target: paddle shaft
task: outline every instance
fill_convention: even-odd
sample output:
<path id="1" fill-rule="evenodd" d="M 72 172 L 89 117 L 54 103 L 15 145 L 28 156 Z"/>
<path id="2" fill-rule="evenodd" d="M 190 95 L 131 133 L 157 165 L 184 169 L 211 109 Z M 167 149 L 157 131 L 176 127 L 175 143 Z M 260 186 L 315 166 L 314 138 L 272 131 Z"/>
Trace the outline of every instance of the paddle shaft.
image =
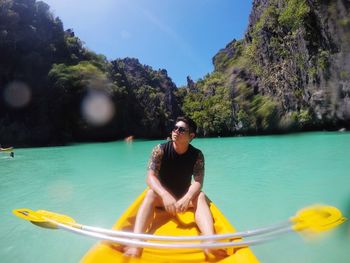
<path id="1" fill-rule="evenodd" d="M 216 240 L 231 239 L 236 238 L 247 237 L 265 234 L 278 231 L 278 230 L 286 228 L 291 226 L 289 221 L 271 226 L 257 229 L 239 232 L 232 233 L 211 235 L 195 236 L 163 236 L 147 234 L 139 234 L 131 232 L 119 231 L 114 230 L 95 227 L 85 225 L 81 225 L 77 224 L 77 228 L 91 232 L 99 233 L 114 237 L 120 237 L 133 238 L 145 240 L 175 241 L 179 242 L 184 241 L 195 241 Z"/>
<path id="2" fill-rule="evenodd" d="M 80 229 L 69 226 L 49 219 L 52 223 L 57 224 L 58 227 L 64 230 L 85 236 L 96 238 L 102 240 L 109 241 L 124 245 L 148 248 L 171 249 L 191 249 L 195 248 L 202 249 L 209 248 L 232 247 L 245 247 L 259 244 L 264 243 L 271 240 L 284 233 L 291 232 L 293 231 L 292 227 L 290 226 L 271 233 L 262 238 L 247 241 L 231 242 L 207 243 L 193 243 L 179 244 L 151 243 L 143 241 L 129 239 L 127 238 L 114 237 L 107 235 L 103 234 Z"/>

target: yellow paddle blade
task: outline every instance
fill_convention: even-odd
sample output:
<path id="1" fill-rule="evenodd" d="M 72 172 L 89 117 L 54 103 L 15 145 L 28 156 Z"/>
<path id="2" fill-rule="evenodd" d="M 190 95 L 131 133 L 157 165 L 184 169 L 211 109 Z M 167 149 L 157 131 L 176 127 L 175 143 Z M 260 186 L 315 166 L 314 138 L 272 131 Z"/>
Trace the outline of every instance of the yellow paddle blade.
<path id="1" fill-rule="evenodd" d="M 13 213 L 17 216 L 21 218 L 29 221 L 38 226 L 46 228 L 57 228 L 57 224 L 54 223 L 56 222 L 76 227 L 79 225 L 77 224 L 76 224 L 74 219 L 68 216 L 48 211 L 44 210 L 33 211 L 33 210 L 25 208 L 21 208 L 23 209 L 19 209 L 13 210 Z"/>
<path id="2" fill-rule="evenodd" d="M 41 216 L 41 215 L 34 211 L 30 209 L 26 208 L 22 208 L 20 209 L 16 209 L 12 211 L 16 216 L 22 219 L 24 219 L 33 222 L 44 222 L 48 221 Z"/>
<path id="3" fill-rule="evenodd" d="M 342 223 L 347 219 L 342 216 L 341 211 L 335 207 L 322 205 L 317 205 L 305 208 L 297 212 L 296 216 L 290 220 L 294 223 L 293 230 L 297 231 L 301 231 L 305 230 L 310 232 L 317 233 L 333 228 Z"/>
<path id="4" fill-rule="evenodd" d="M 72 226 L 76 226 L 77 225 L 75 220 L 72 218 L 66 215 L 56 213 L 49 211 L 43 210 L 39 210 L 35 212 L 44 218 L 52 220 L 56 222 Z"/>

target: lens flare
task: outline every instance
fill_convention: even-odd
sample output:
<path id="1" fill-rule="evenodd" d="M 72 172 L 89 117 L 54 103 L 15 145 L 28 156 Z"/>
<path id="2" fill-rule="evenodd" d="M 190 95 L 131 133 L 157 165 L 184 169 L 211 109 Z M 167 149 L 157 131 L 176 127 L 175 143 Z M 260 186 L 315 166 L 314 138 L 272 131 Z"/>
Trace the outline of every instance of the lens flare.
<path id="1" fill-rule="evenodd" d="M 31 91 L 29 87 L 25 83 L 18 81 L 14 81 L 7 85 L 4 91 L 4 98 L 7 104 L 12 107 L 15 108 L 21 108 L 25 106 L 30 102 L 31 98 Z"/>
<path id="2" fill-rule="evenodd" d="M 90 92 L 84 99 L 82 103 L 82 114 L 85 120 L 90 124 L 96 126 L 101 126 L 107 124 L 111 120 L 114 115 L 115 109 L 113 104 L 110 98 L 106 94 L 98 92 Z"/>

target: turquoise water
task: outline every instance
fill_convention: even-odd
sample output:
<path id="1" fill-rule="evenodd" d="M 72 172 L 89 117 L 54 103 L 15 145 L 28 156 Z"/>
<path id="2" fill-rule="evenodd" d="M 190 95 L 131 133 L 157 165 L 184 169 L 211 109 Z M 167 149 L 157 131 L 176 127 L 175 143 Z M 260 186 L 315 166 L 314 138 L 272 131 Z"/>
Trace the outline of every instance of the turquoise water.
<path id="1" fill-rule="evenodd" d="M 17 149 L 15 158 L 11 159 L 4 153 L 0 153 L 0 233 L 1 237 L 0 256 L 1 262 L 77 262 L 95 241 L 91 239 L 62 231 L 39 228 L 12 215 L 11 210 L 17 208 L 45 209 L 69 215 L 81 223 L 110 228 L 115 221 L 144 188 L 146 166 L 151 149 L 160 141 L 136 141 L 131 144 L 120 142 L 89 144 L 81 144 L 63 147 Z M 284 221 L 299 209 L 314 203 L 323 203 L 336 206 L 349 216 L 350 212 L 350 133 L 327 133 L 321 132 L 279 136 L 239 137 L 231 138 L 195 139 L 192 144 L 201 148 L 206 158 L 206 173 L 204 190 L 238 230 L 245 230 Z M 302 239 L 298 234 L 290 234 L 270 243 L 253 247 L 253 251 L 263 263 L 297 262 L 320 263 L 332 262 L 343 263 L 350 262 L 350 224 L 344 224 L 323 238 L 311 241 Z"/>

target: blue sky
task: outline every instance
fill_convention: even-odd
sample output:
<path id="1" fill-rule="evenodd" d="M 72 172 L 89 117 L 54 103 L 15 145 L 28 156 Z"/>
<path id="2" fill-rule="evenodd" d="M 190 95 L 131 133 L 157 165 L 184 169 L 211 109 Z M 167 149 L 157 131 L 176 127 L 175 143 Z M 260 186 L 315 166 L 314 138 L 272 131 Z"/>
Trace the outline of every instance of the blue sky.
<path id="1" fill-rule="evenodd" d="M 156 70 L 161 68 L 167 70 L 169 75 L 177 86 L 185 85 L 188 74 L 195 81 L 213 70 L 212 57 L 222 48 L 233 39 L 242 39 L 247 28 L 248 20 L 252 5 L 252 0 L 121 0 L 43 0 L 49 4 L 55 16 L 61 17 L 65 29 L 72 28 L 78 37 L 84 42 L 86 47 L 98 53 L 103 54 L 110 60 L 118 58 L 131 57 L 139 58 L 140 63 L 149 65 Z"/>

